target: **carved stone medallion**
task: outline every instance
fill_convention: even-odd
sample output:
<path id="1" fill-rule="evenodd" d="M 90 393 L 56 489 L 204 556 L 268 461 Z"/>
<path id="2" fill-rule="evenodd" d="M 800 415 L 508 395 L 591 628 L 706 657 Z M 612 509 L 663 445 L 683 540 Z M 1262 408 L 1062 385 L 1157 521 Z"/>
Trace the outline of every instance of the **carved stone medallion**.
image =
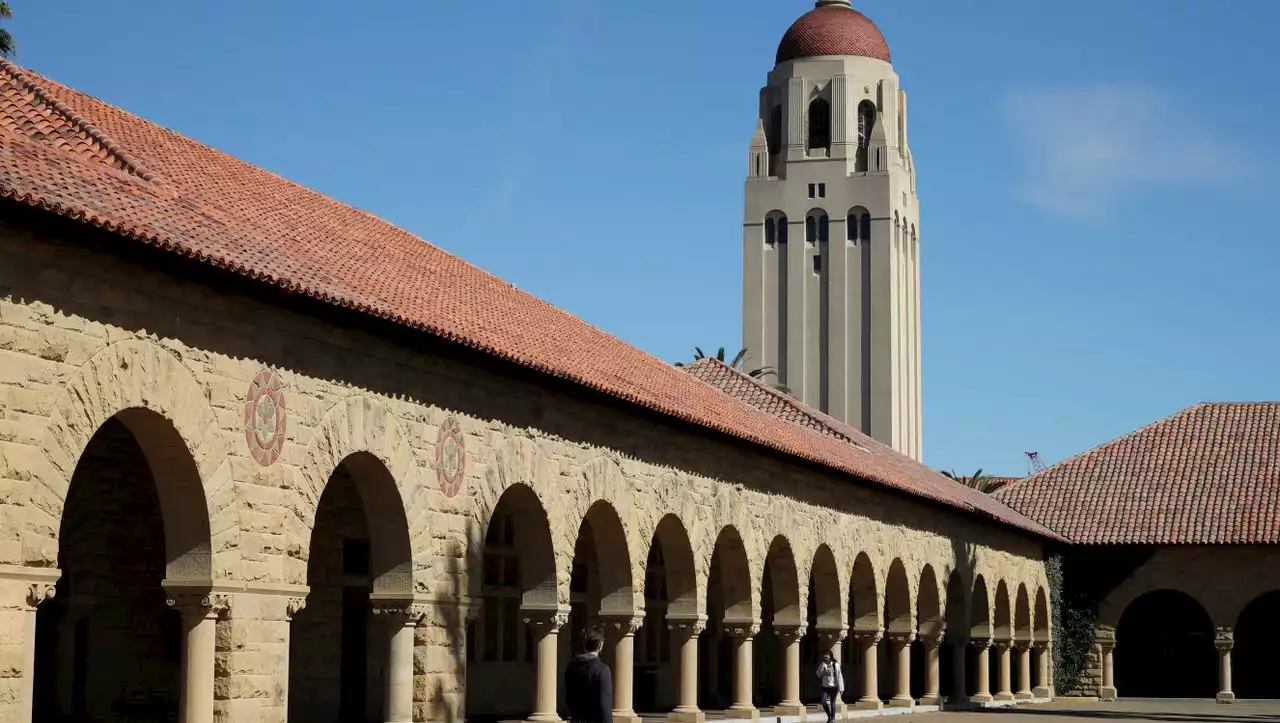
<path id="1" fill-rule="evenodd" d="M 279 376 L 272 370 L 264 369 L 255 376 L 249 388 L 244 407 L 244 428 L 247 445 L 251 456 L 263 467 L 271 466 L 279 457 L 285 444 L 287 415 L 284 394 Z"/>
<path id="2" fill-rule="evenodd" d="M 439 487 L 442 493 L 451 498 L 457 496 L 461 490 L 466 464 L 464 439 L 460 427 L 451 415 L 440 426 L 436 447 L 436 469 Z"/>

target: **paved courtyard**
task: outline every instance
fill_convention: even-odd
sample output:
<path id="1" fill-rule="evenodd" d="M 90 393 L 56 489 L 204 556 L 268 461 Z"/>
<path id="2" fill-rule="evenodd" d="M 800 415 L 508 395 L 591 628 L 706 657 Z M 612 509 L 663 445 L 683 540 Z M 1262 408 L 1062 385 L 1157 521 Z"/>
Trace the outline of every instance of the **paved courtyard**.
<path id="1" fill-rule="evenodd" d="M 1214 723 L 1253 723 L 1261 721 L 1280 721 L 1280 701 L 1239 701 L 1231 705 L 1220 705 L 1211 700 L 1124 700 L 1114 703 L 1099 703 L 1080 700 L 1061 699 L 1048 704 L 1009 708 L 935 713 L 927 716 L 928 723 L 978 723 L 984 719 L 993 723 L 1088 723 L 1092 721 L 1208 721 Z"/>

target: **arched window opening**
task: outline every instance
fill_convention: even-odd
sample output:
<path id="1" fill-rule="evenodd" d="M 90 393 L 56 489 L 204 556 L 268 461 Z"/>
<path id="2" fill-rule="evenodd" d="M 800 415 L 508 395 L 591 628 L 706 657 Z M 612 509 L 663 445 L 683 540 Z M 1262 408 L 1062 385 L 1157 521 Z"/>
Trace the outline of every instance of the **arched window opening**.
<path id="1" fill-rule="evenodd" d="M 775 210 L 766 216 L 763 229 L 765 245 L 771 249 L 780 243 L 786 244 L 786 217 Z"/>
<path id="2" fill-rule="evenodd" d="M 788 241 L 788 221 L 786 215 L 779 215 L 776 219 L 776 239 L 778 244 L 785 245 Z"/>
<path id="3" fill-rule="evenodd" d="M 1280 628 L 1275 624 L 1280 618 L 1280 589 L 1257 597 L 1245 607 L 1239 616 L 1234 629 L 1234 648 L 1232 652 L 1234 673 L 1233 688 L 1238 699 L 1280 699 L 1280 677 L 1275 676 L 1275 669 L 1271 661 L 1275 651 L 1280 644 Z"/>
<path id="4" fill-rule="evenodd" d="M 768 125 L 766 129 L 766 136 L 769 155 L 769 176 L 778 176 L 778 170 L 777 165 L 782 143 L 783 121 L 783 110 L 781 105 L 774 105 L 771 111 Z"/>
<path id="5" fill-rule="evenodd" d="M 825 242 L 829 240 L 829 218 L 825 212 L 818 210 L 810 213 L 806 218 L 806 241 L 811 244 L 815 244 L 819 242 Z"/>
<path id="6" fill-rule="evenodd" d="M 764 226 L 764 241 L 767 246 L 774 246 L 776 243 L 776 229 L 774 219 L 770 217 L 765 219 Z"/>
<path id="7" fill-rule="evenodd" d="M 830 148 L 830 141 L 831 112 L 829 103 L 824 98 L 816 98 L 809 105 L 809 122 L 808 149 Z"/>
<path id="8" fill-rule="evenodd" d="M 1121 617 L 1116 631 L 1115 676 L 1118 692 L 1122 697 L 1193 698 L 1213 698 L 1217 692 L 1217 655 L 1214 645 L 1214 628 L 1207 613 L 1196 600 L 1183 592 L 1165 589 L 1146 593 L 1129 604 Z"/>
<path id="9" fill-rule="evenodd" d="M 865 211 L 859 208 L 849 210 L 846 220 L 846 237 L 848 241 L 856 245 L 861 242 L 865 242 L 869 240 L 870 232 L 870 217 Z"/>
<path id="10" fill-rule="evenodd" d="M 861 218 L 859 239 L 865 243 L 871 241 L 871 220 L 869 214 L 864 213 Z"/>
<path id="11" fill-rule="evenodd" d="M 876 109 L 871 100 L 862 100 L 858 107 L 858 139 L 856 161 L 856 171 L 867 171 L 869 155 L 868 151 L 876 120 Z"/>
<path id="12" fill-rule="evenodd" d="M 811 215 L 806 218 L 806 242 L 813 244 L 817 242 L 818 235 L 817 218 Z"/>

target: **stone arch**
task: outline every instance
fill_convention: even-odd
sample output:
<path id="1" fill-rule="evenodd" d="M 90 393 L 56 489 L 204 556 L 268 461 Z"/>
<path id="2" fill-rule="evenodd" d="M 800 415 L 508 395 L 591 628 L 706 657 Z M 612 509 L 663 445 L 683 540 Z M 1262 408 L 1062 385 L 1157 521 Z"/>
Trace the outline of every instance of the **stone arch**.
<path id="1" fill-rule="evenodd" d="M 416 466 L 412 451 L 402 427 L 385 404 L 368 396 L 353 396 L 333 404 L 316 426 L 297 472 L 295 488 L 302 502 L 298 507 L 296 521 L 286 519 L 286 528 L 297 524 L 301 529 L 286 532 L 297 558 L 307 560 L 321 497 L 336 469 L 344 465 L 353 477 L 370 523 L 371 566 L 374 571 L 385 568 L 386 576 L 374 580 L 374 593 L 413 593 L 414 551 L 422 544 L 410 534 L 408 501 L 417 498 Z"/>
<path id="2" fill-rule="evenodd" d="M 995 640 L 1000 641 L 1012 640 L 1013 630 L 1011 623 L 1010 598 L 1006 582 L 1002 579 L 997 586 L 994 603 L 993 618 L 993 632 Z"/>
<path id="3" fill-rule="evenodd" d="M 969 630 L 971 638 L 977 640 L 990 640 L 993 635 L 990 594 L 984 577 L 980 574 L 976 576 L 972 590 L 970 603 Z"/>
<path id="4" fill-rule="evenodd" d="M 810 575 L 812 594 L 811 605 L 814 611 L 814 619 L 809 622 L 820 630 L 835 630 L 844 627 L 844 615 L 842 609 L 839 570 L 833 552 L 827 544 L 823 543 L 818 546 L 814 556 Z"/>
<path id="5" fill-rule="evenodd" d="M 772 595 L 774 623 L 780 625 L 799 625 L 804 617 L 800 602 L 799 575 L 790 543 L 784 535 L 777 535 L 771 543 L 765 559 L 765 567 L 770 584 L 770 591 Z"/>
<path id="6" fill-rule="evenodd" d="M 886 578 L 885 589 L 884 622 L 887 633 L 904 633 L 913 631 L 910 586 L 904 565 L 900 559 L 896 558 L 891 563 Z"/>
<path id="7" fill-rule="evenodd" d="M 500 517 L 511 521 L 520 569 L 521 603 L 524 608 L 549 609 L 557 607 L 560 601 L 558 571 L 548 515 L 539 497 L 530 486 L 518 483 L 510 486 L 504 491 L 486 525 L 485 536 L 490 536 L 489 526 Z M 470 576 L 474 585 L 479 589 L 481 575 L 475 573 Z"/>
<path id="8" fill-rule="evenodd" d="M 698 596 L 696 566 L 692 544 L 683 523 L 677 515 L 671 513 L 664 516 L 658 523 L 655 529 L 653 542 L 661 551 L 666 575 L 668 615 L 687 618 L 701 614 L 702 607 Z"/>
<path id="9" fill-rule="evenodd" d="M 968 596 L 966 587 L 962 576 L 958 570 L 953 570 L 948 577 L 945 602 L 945 620 L 948 633 L 948 637 L 958 640 L 963 640 L 968 637 L 970 625 L 968 613 Z"/>
<path id="10" fill-rule="evenodd" d="M 1033 621 L 1034 625 L 1033 639 L 1038 642 L 1046 642 L 1052 640 L 1052 624 L 1048 606 L 1047 594 L 1043 586 L 1037 588 L 1036 598 Z"/>
<path id="11" fill-rule="evenodd" d="M 681 614 L 705 613 L 706 592 L 709 558 L 704 522 L 708 516 L 706 508 L 698 503 L 691 491 L 692 486 L 687 476 L 668 470 L 651 484 L 640 485 L 633 499 L 634 503 L 628 516 L 637 532 L 652 531 L 647 538 L 640 540 L 637 558 L 646 567 L 654 544 L 663 544 L 661 551 L 665 558 L 671 551 L 679 557 L 680 553 L 666 548 L 665 537 L 659 538 L 660 527 L 663 531 L 673 523 L 678 527 L 680 538 L 689 546 L 692 559 L 692 576 L 694 581 L 689 600 L 692 608 L 682 602 L 675 609 Z M 672 523 L 664 520 L 669 516 L 673 518 Z M 668 590 L 668 595 L 673 594 L 673 588 Z"/>
<path id="12" fill-rule="evenodd" d="M 715 541 L 708 577 L 714 574 L 719 578 L 721 596 L 724 604 L 725 619 L 731 621 L 754 620 L 758 609 L 753 582 L 752 568 L 747 547 L 738 529 L 732 525 L 727 525 L 722 528 Z"/>
<path id="13" fill-rule="evenodd" d="M 1233 666 L 1235 671 L 1233 689 L 1239 699 L 1280 699 L 1280 679 L 1276 675 L 1272 658 L 1280 643 L 1280 628 L 1275 624 L 1280 617 L 1280 590 L 1273 590 L 1257 596 L 1243 607 L 1235 621 L 1234 630 Z"/>
<path id="14" fill-rule="evenodd" d="M 1033 632 L 1029 596 L 1025 584 L 1019 583 L 1015 597 L 1014 620 L 1014 637 L 1021 641 L 1028 641 L 1032 639 Z"/>
<path id="15" fill-rule="evenodd" d="M 1198 600 L 1184 592 L 1171 589 L 1161 589 L 1146 593 L 1133 600 L 1122 613 L 1117 627 L 1114 656 L 1115 684 L 1120 695 L 1135 697 L 1180 697 L 1213 698 L 1217 691 L 1217 655 L 1214 645 L 1214 627 L 1208 612 Z"/>
<path id="16" fill-rule="evenodd" d="M 22 557 L 26 563 L 52 567 L 57 566 L 59 529 L 72 476 L 92 437 L 113 417 L 126 425 L 141 447 L 154 477 L 164 522 L 166 545 L 166 578 L 170 581 L 206 582 L 230 576 L 239 555 L 239 525 L 231 487 L 230 454 L 215 416 L 195 375 L 174 354 L 148 341 L 132 339 L 113 343 L 86 361 L 65 383 L 63 392 L 56 397 L 41 441 L 42 459 L 30 473 L 35 481 L 26 513 Z"/>
<path id="17" fill-rule="evenodd" d="M 640 608 L 636 608 L 631 558 L 623 524 L 614 506 L 605 500 L 598 500 L 588 508 L 579 531 L 579 536 L 588 530 L 594 539 L 600 588 L 600 613 L 604 615 L 632 615 Z"/>
<path id="18" fill-rule="evenodd" d="M 931 565 L 925 564 L 922 570 L 917 595 L 917 626 L 921 637 L 941 633 L 945 627 L 945 622 L 942 613 L 939 588 L 937 577 Z"/>
<path id="19" fill-rule="evenodd" d="M 881 618 L 879 606 L 879 594 L 877 580 L 873 565 L 866 553 L 860 552 L 856 557 L 849 588 L 850 623 L 856 631 L 870 631 L 879 630 L 881 626 Z"/>

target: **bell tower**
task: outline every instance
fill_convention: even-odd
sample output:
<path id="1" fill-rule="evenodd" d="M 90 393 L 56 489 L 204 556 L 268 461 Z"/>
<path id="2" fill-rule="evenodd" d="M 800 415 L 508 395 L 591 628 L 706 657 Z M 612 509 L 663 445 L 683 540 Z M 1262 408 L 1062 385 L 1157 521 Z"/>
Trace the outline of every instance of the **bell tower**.
<path id="1" fill-rule="evenodd" d="M 919 212 L 914 166 L 907 138 L 907 99 L 891 63 L 888 45 L 876 25 L 844 0 L 821 0 L 786 31 L 779 45 L 774 66 L 760 92 L 759 116 L 750 149 L 744 208 L 743 342 L 752 366 L 770 366 L 794 396 L 916 459 L 921 459 Z"/>

